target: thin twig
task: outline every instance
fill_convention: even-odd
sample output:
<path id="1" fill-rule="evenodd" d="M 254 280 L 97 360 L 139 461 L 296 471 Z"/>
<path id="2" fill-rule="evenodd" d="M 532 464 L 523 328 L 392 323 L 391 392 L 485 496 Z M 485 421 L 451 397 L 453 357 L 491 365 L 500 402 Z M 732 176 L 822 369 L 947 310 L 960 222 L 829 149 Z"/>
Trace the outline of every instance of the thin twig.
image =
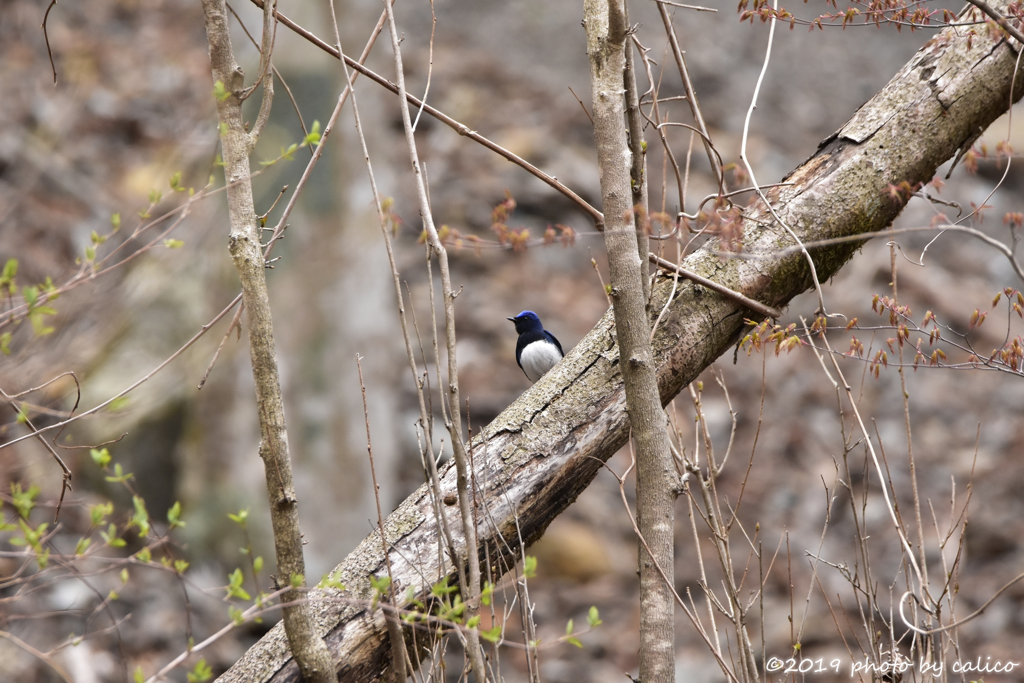
<path id="1" fill-rule="evenodd" d="M 51 10 L 57 4 L 57 0 L 51 0 L 45 12 L 41 27 L 43 31 L 48 56 L 53 76 L 53 83 L 56 87 L 57 81 L 57 73 L 55 67 L 53 56 L 48 36 L 47 25 L 48 18 Z"/>
<path id="2" fill-rule="evenodd" d="M 240 320 L 244 309 L 244 303 L 239 306 L 227 330 L 200 381 L 196 389 L 201 390 L 204 386 L 225 344 L 233 332 L 237 327 L 239 339 L 241 332 Z"/>
<path id="3" fill-rule="evenodd" d="M 694 5 L 683 4 L 669 0 L 654 0 L 660 4 L 663 4 L 690 10 L 717 13 L 717 9 Z"/>
<path id="4" fill-rule="evenodd" d="M 845 392 L 864 439 L 865 445 L 870 455 L 879 479 L 884 500 L 891 519 L 909 560 L 919 584 L 922 588 L 925 586 L 923 574 L 919 567 L 912 548 L 898 520 L 890 494 L 890 490 L 885 481 L 883 470 L 854 398 L 852 388 L 846 381 L 828 341 L 826 336 L 822 335 L 822 341 L 829 352 L 828 356 L 839 379 L 840 385 Z M 801 317 L 805 330 L 807 330 L 806 321 Z"/>
<path id="5" fill-rule="evenodd" d="M 718 283 L 703 277 L 691 271 L 684 269 L 681 265 L 672 263 L 652 253 L 648 257 L 650 261 L 668 272 L 676 273 L 700 285 L 717 292 L 760 314 L 775 319 L 779 318 L 783 315 L 780 310 L 765 305 L 730 289 Z"/>
<path id="6" fill-rule="evenodd" d="M 447 394 L 449 401 L 449 413 L 446 425 L 451 439 L 457 475 L 457 490 L 465 543 L 465 557 L 452 558 L 455 563 L 468 563 L 468 579 L 461 587 L 466 605 L 466 618 L 471 619 L 479 612 L 480 570 L 478 543 L 469 489 L 471 485 L 468 474 L 469 463 L 462 435 L 460 398 L 456 346 L 454 299 L 446 251 L 438 236 L 434 223 L 420 162 L 409 110 L 400 42 L 392 5 L 386 2 L 387 21 L 391 39 L 399 99 L 399 106 L 423 224 L 428 237 L 427 242 L 438 258 L 444 304 L 445 340 L 447 355 Z M 477 629 L 470 629 L 465 633 L 468 655 L 474 673 L 480 683 L 486 680 L 486 667 Z"/>
<path id="7" fill-rule="evenodd" d="M 52 430 L 61 428 L 65 426 L 97 412 L 108 406 L 116 400 L 126 395 L 150 379 L 156 374 L 163 369 L 188 349 L 214 325 L 230 311 L 241 301 L 242 295 L 238 294 L 232 302 L 173 354 L 162 362 L 158 366 L 127 388 L 91 409 L 71 418 L 35 430 L 31 433 L 11 440 L 0 445 L 0 450 L 35 436 Z"/>
<path id="8" fill-rule="evenodd" d="M 819 309 L 821 313 L 827 315 L 822 290 L 814 262 L 801 240 L 776 212 L 774 208 L 758 184 L 747 153 L 747 144 L 749 136 L 749 125 L 757 103 L 759 92 L 765 76 L 770 59 L 776 24 L 776 17 L 774 12 L 770 20 L 768 42 L 764 60 L 755 87 L 750 106 L 747 111 L 743 128 L 740 157 L 760 198 L 768 210 L 775 219 L 790 235 L 799 246 L 809 265 L 812 278 L 818 297 Z M 777 10 L 777 0 L 773 0 L 773 10 Z"/>
<path id="9" fill-rule="evenodd" d="M 569 86 L 569 90 L 580 105 L 592 126 L 593 124 L 593 119 L 580 98 L 576 94 L 573 90 L 571 86 Z"/>
<path id="10" fill-rule="evenodd" d="M 49 654 L 41 652 L 16 636 L 6 631 L 0 630 L 0 638 L 6 639 L 18 647 L 22 649 L 46 664 L 68 683 L 75 683 L 71 677 Z"/>
<path id="11" fill-rule="evenodd" d="M 380 501 L 379 487 L 376 476 L 372 447 L 366 392 L 361 366 L 361 357 L 357 354 L 355 356 L 361 393 L 367 439 L 367 447 L 374 497 L 378 518 L 378 528 L 381 538 L 382 548 L 389 579 L 389 599 L 396 612 L 384 611 L 392 647 L 392 663 L 395 681 L 404 682 L 408 677 L 406 665 L 407 654 L 400 621 L 397 614 L 398 606 L 396 587 L 394 581 L 387 539 L 384 534 L 384 521 Z"/>
<path id="12" fill-rule="evenodd" d="M 25 423 L 28 427 L 35 435 L 37 439 L 47 450 L 56 461 L 62 470 L 62 485 L 60 497 L 55 513 L 54 520 L 56 524 L 66 491 L 71 490 L 71 485 L 72 473 L 58 453 L 43 436 L 30 419 L 17 404 L 12 397 L 7 394 L 1 387 L 0 394 L 18 414 L 23 415 Z"/>
<path id="13" fill-rule="evenodd" d="M 1018 29 L 1008 22 L 1005 16 L 993 8 L 982 0 L 966 0 L 996 21 L 999 25 L 1002 28 L 1024 46 L 1024 34 Z"/>
<path id="14" fill-rule="evenodd" d="M 694 88 L 687 69 L 683 52 L 678 41 L 672 20 L 664 4 L 659 2 L 658 7 L 680 75 L 682 80 L 687 101 L 690 107 L 692 115 L 701 135 L 708 157 L 711 169 L 715 176 L 720 192 L 724 192 L 724 176 L 721 157 L 713 145 L 699 106 Z"/>
<path id="15" fill-rule="evenodd" d="M 432 116 L 454 130 L 460 135 L 471 139 L 524 169 L 570 199 L 593 219 L 598 226 L 603 226 L 603 214 L 554 177 L 545 173 L 535 166 L 473 130 L 406 92 L 405 97 L 407 102 Z M 335 49 L 279 12 L 275 13 L 280 22 L 313 44 L 337 58 L 342 58 Z M 347 57 L 343 57 L 347 65 L 397 95 L 398 87 L 364 66 Z M 263 8 L 263 0 L 252 0 L 258 7 Z"/>
<path id="16" fill-rule="evenodd" d="M 307 181 L 321 156 L 327 140 L 347 99 L 353 91 L 357 74 L 346 75 L 346 85 L 339 96 L 335 107 L 312 156 L 307 164 L 299 181 L 289 201 L 286 205 L 275 227 L 271 237 L 267 242 L 264 257 L 269 256 L 276 241 L 284 231 L 285 224 L 291 213 Z M 377 25 L 370 35 L 365 45 L 357 63 L 361 65 L 367 58 L 383 26 L 385 15 L 383 13 Z"/>

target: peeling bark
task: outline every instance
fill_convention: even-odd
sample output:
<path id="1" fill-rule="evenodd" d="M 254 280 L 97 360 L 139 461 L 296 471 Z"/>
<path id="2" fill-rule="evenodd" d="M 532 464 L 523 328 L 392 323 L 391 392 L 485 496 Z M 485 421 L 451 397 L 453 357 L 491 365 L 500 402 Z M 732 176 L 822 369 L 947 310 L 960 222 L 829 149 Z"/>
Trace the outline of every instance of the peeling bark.
<path id="1" fill-rule="evenodd" d="M 781 218 L 806 242 L 872 233 L 887 228 L 904 206 L 888 194 L 890 184 L 929 182 L 938 168 L 1008 108 L 1016 53 L 1000 34 L 980 26 L 970 41 L 965 29 L 943 31 L 925 45 L 879 94 L 867 103 L 808 160 L 785 178 L 793 184 L 767 192 Z M 553 369 L 482 431 L 471 445 L 480 489 L 480 543 L 487 543 L 492 561 L 537 539 L 554 517 L 575 500 L 606 460 L 626 442 L 630 428 L 611 312 Z M 378 534 L 369 536 L 336 570 L 347 591 L 316 591 L 310 596 L 319 632 L 325 635 L 342 681 L 364 682 L 381 679 L 389 663 L 387 628 L 382 614 L 368 609 L 372 593 L 367 577 L 385 567 Z M 725 297 L 691 282 L 681 282 L 652 342 L 661 400 L 667 402 L 740 339 L 748 311 Z M 809 266 L 801 253 L 765 260 L 724 259 L 713 253 L 721 246 L 713 241 L 684 260 L 684 267 L 771 306 L 781 307 L 812 286 Z M 419 488 L 385 522 L 385 536 L 394 547 L 390 555 L 399 594 L 414 585 L 421 599 L 437 575 L 455 575 L 452 566 L 437 567 L 437 528 L 426 487 Z M 299 681 L 280 624 L 244 655 L 219 681 Z M 765 257 L 794 243 L 766 210 L 756 209 L 744 225 L 745 251 Z M 821 279 L 828 279 L 852 257 L 860 241 L 810 249 Z M 670 278 L 660 278 L 653 288 L 653 311 L 660 309 L 672 290 Z M 450 465 L 442 473 L 443 493 L 455 495 L 456 473 Z M 1024 90 L 1024 80 L 1018 76 L 1013 92 L 1016 99 Z M 465 543 L 461 528 L 453 524 L 456 545 Z"/>

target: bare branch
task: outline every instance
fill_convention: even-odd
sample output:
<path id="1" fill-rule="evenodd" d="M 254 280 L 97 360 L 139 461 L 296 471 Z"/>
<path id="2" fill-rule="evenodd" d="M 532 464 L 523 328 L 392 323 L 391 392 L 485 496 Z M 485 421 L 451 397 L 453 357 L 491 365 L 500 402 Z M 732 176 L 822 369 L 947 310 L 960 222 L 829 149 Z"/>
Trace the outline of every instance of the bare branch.
<path id="1" fill-rule="evenodd" d="M 475 507 L 470 494 L 469 459 L 462 433 L 460 393 L 457 362 L 454 299 L 456 295 L 452 288 L 447 253 L 439 238 L 433 219 L 425 181 L 422 173 L 408 104 L 400 42 L 392 5 L 386 2 L 387 19 L 392 45 L 403 126 L 419 203 L 419 207 L 429 246 L 437 256 L 441 279 L 445 327 L 445 343 L 447 355 L 447 386 L 448 408 L 447 426 L 452 445 L 457 477 L 456 487 L 466 545 L 467 577 L 461 588 L 466 605 L 465 616 L 469 620 L 478 614 L 481 578 L 476 526 L 474 516 Z M 468 657 L 477 680 L 482 683 L 486 680 L 487 674 L 477 628 L 473 628 L 464 633 Z M 453 559 L 462 564 L 462 556 Z"/>
<path id="2" fill-rule="evenodd" d="M 724 192 L 724 178 L 721 159 L 711 143 L 709 134 L 701 113 L 697 97 L 690 78 L 681 47 L 677 38 L 672 20 L 664 3 L 658 1 L 658 7 L 683 84 L 687 102 L 691 108 L 691 112 L 700 132 L 712 171 L 716 178 L 720 192 Z M 684 211 L 684 206 L 679 208 Z"/>
<path id="3" fill-rule="evenodd" d="M 603 214 L 558 180 L 513 153 L 481 135 L 410 94 L 406 93 L 405 97 L 408 103 L 422 110 L 454 130 L 459 134 L 474 141 L 524 169 L 570 199 L 593 219 L 598 226 L 603 225 Z M 313 34 L 278 12 L 276 15 L 280 22 L 322 50 L 340 59 L 337 50 L 318 38 Z M 345 56 L 346 65 L 398 95 L 398 87 L 364 66 Z M 263 8 L 263 0 L 251 0 L 259 7 Z"/>

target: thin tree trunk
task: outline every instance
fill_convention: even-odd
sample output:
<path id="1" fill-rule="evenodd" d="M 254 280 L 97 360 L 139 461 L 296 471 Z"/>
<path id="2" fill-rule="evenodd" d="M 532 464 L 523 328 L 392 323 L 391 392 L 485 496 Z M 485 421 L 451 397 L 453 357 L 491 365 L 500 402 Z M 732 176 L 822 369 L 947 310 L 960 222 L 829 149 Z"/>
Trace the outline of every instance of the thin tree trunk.
<path id="1" fill-rule="evenodd" d="M 890 194 L 889 187 L 930 181 L 939 167 L 1007 110 L 1016 54 L 997 33 L 981 30 L 970 36 L 947 28 L 928 42 L 877 96 L 868 102 L 806 162 L 787 176 L 788 185 L 768 191 L 778 213 L 805 242 L 863 236 L 887 228 L 905 204 Z M 472 444 L 476 477 L 487 512 L 481 514 L 480 543 L 489 545 L 492 561 L 538 538 L 555 516 L 571 504 L 609 458 L 627 441 L 630 425 L 610 311 L 553 372 L 552 379 L 531 388 L 480 432 Z M 681 282 L 652 340 L 661 402 L 666 403 L 721 355 L 731 350 L 742 334 L 749 311 L 732 300 L 700 286 Z M 379 534 L 373 533 L 337 567 L 337 575 L 349 590 L 315 592 L 313 602 L 330 644 L 341 681 L 377 681 L 389 667 L 387 628 L 383 617 L 368 609 L 373 593 L 366 577 L 384 566 Z M 781 307 L 812 286 L 809 266 L 801 253 L 777 253 L 794 242 L 764 209 L 755 209 L 744 225 L 744 252 L 753 258 L 722 259 L 716 252 L 722 246 L 714 240 L 685 259 L 684 267 L 764 303 Z M 455 576 L 452 565 L 438 566 L 436 546 L 438 527 L 425 485 L 406 499 L 384 522 L 396 584 L 415 587 L 419 600 L 429 591 L 422 576 Z M 290 656 L 283 630 L 278 625 L 219 680 L 253 682 L 298 680 L 298 670 Z M 810 248 L 820 277 L 827 280 L 851 258 L 863 242 L 853 241 Z M 668 278 L 653 286 L 652 310 L 660 310 L 673 288 Z M 442 472 L 442 492 L 455 494 L 455 471 L 449 464 Z M 1024 92 L 1024 77 L 1018 76 L 1013 98 Z"/>
<path id="2" fill-rule="evenodd" d="M 294 489 L 265 272 L 265 265 L 251 187 L 249 155 L 269 112 L 272 95 L 269 42 L 264 41 L 264 101 L 252 133 L 246 133 L 241 112 L 244 76 L 233 55 L 224 0 L 203 0 L 203 5 L 214 81 L 223 85 L 225 94 L 217 98 L 230 224 L 229 247 L 242 287 L 261 436 L 259 453 L 264 463 L 275 546 L 278 584 L 294 587 L 282 595 L 282 602 L 295 603 L 283 609 L 283 621 L 291 651 L 299 664 L 306 682 L 329 683 L 336 680 L 333 663 L 325 642 L 315 631 L 313 611 L 303 590 L 305 571 L 296 495 Z"/>
<path id="3" fill-rule="evenodd" d="M 646 683 L 670 683 L 675 680 L 674 603 L 672 591 L 655 564 L 669 577 L 673 577 L 674 483 L 678 479 L 670 451 L 667 423 L 659 395 L 644 288 L 647 265 L 647 238 L 636 226 L 631 173 L 634 160 L 626 130 L 626 46 L 628 26 L 624 0 L 586 0 L 583 19 L 591 65 L 593 118 L 605 222 L 603 230 L 608 257 L 615 327 L 627 408 L 637 463 L 637 523 L 642 538 L 639 549 L 640 599 L 640 680 Z"/>

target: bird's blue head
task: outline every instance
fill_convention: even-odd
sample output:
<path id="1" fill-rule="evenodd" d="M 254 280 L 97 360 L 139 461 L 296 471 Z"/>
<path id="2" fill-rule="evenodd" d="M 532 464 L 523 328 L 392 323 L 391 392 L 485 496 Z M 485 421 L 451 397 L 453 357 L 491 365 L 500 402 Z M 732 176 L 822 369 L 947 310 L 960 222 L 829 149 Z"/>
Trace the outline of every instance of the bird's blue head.
<path id="1" fill-rule="evenodd" d="M 532 311 L 526 310 L 516 315 L 518 316 L 507 318 L 514 323 L 516 332 L 519 334 L 526 332 L 543 330 L 543 326 L 537 314 Z"/>

